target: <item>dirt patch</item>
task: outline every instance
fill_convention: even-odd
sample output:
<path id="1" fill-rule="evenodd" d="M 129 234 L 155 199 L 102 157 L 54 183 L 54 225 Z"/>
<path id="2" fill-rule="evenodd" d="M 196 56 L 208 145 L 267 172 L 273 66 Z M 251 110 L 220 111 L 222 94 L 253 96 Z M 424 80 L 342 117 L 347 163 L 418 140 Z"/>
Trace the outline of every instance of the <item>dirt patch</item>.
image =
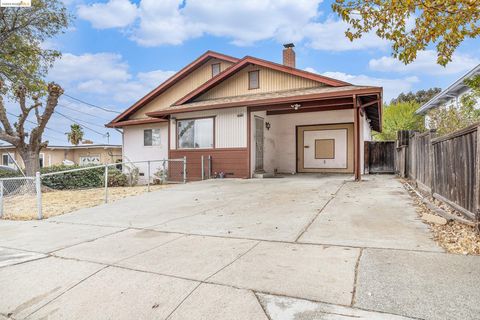
<path id="1" fill-rule="evenodd" d="M 450 221 L 443 225 L 428 223 L 423 221 L 428 224 L 433 234 L 434 240 L 443 248 L 450 253 L 469 255 L 480 255 L 480 235 L 477 234 L 474 227 L 469 226 L 456 221 Z M 436 213 L 429 209 L 425 205 L 417 194 L 406 187 L 407 190 L 412 197 L 417 207 L 417 212 L 420 217 L 425 213 L 436 215 Z M 426 197 L 429 201 L 447 212 L 463 217 L 463 216 L 444 203 L 430 197 Z M 406 184 L 406 181 L 402 179 L 402 183 Z"/>
<path id="2" fill-rule="evenodd" d="M 63 214 L 84 208 L 93 207 L 104 203 L 104 188 L 93 188 L 95 189 L 77 190 L 53 191 L 42 193 L 42 203 L 43 217 L 46 218 Z M 20 196 L 5 197 L 4 202 L 4 219 L 17 220 L 28 220 L 37 219 L 37 200 L 35 195 L 22 195 Z M 134 187 L 114 187 L 108 188 L 108 199 L 109 203 L 127 197 L 141 194 L 147 192 L 147 186 L 136 186 Z M 168 187 L 168 185 L 155 185 L 151 187 L 151 191 L 159 190 Z"/>

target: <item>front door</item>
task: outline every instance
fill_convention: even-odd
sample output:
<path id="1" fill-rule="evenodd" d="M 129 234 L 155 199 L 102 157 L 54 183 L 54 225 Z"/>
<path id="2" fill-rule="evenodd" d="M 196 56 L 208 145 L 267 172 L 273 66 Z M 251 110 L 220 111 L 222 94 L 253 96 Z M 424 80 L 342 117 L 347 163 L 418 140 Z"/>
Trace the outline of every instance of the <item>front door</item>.
<path id="1" fill-rule="evenodd" d="M 264 149 L 264 119 L 259 117 L 255 117 L 255 122 L 254 120 L 255 126 L 255 172 L 260 172 L 264 171 L 263 163 Z"/>
<path id="2" fill-rule="evenodd" d="M 353 168 L 353 126 L 350 124 L 340 124 L 336 125 L 301 126 L 297 128 L 297 156 L 298 172 L 352 172 Z"/>

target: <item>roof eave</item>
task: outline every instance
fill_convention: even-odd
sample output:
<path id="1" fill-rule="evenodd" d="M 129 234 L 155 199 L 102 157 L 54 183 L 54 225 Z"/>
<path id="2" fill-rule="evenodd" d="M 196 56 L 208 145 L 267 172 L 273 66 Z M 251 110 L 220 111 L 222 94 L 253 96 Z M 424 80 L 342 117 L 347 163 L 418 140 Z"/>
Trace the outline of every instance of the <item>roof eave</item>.
<path id="1" fill-rule="evenodd" d="M 190 73 L 197 69 L 198 67 L 209 59 L 214 58 L 220 59 L 234 63 L 238 62 L 239 59 L 231 56 L 219 53 L 209 50 L 166 80 L 161 84 L 147 94 L 126 110 L 113 119 L 108 125 L 112 125 L 120 121 L 134 112 L 138 110 L 157 96 L 169 88 L 182 79 Z"/>
<path id="2" fill-rule="evenodd" d="M 259 106 L 267 104 L 278 103 L 303 102 L 312 100 L 331 99 L 346 97 L 355 94 L 359 95 L 374 94 L 382 94 L 382 87 L 370 87 L 368 88 L 354 89 L 341 92 L 317 93 L 313 94 L 292 96 L 287 97 L 275 98 L 259 99 L 247 101 L 242 101 L 219 104 L 207 105 L 198 107 L 184 108 L 174 108 L 158 111 L 149 112 L 146 115 L 150 117 L 163 118 L 171 114 L 174 114 L 192 112 L 202 110 L 210 110 L 228 108 L 243 106 Z"/>
<path id="3" fill-rule="evenodd" d="M 431 109 L 438 107 L 442 102 L 439 100 L 446 97 L 446 96 L 454 91 L 458 91 L 463 88 L 468 87 L 464 84 L 464 80 L 469 78 L 477 74 L 480 74 L 480 64 L 479 64 L 463 76 L 457 80 L 445 89 L 443 90 L 428 101 L 415 111 L 416 114 L 425 114 Z"/>

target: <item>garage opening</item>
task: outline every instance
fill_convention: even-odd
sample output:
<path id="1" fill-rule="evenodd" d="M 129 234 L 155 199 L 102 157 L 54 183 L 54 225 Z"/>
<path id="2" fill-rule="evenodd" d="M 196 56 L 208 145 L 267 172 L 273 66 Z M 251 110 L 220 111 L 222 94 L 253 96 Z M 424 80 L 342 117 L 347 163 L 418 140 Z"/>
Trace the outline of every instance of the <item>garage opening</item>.
<path id="1" fill-rule="evenodd" d="M 344 124 L 320 125 L 297 126 L 297 172 L 304 173 L 310 172 L 321 173 L 335 172 L 344 173 L 353 173 L 354 169 L 354 142 L 353 123 L 346 123 Z"/>

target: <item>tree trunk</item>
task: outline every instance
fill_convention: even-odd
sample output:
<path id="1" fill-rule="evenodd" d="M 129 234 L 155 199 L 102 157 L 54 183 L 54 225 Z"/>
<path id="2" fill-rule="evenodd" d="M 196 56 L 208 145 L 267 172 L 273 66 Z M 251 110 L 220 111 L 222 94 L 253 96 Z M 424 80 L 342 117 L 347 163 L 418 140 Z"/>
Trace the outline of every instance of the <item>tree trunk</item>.
<path id="1" fill-rule="evenodd" d="M 35 176 L 36 172 L 40 171 L 39 155 L 39 151 L 26 150 L 28 151 L 21 152 L 20 155 L 24 163 L 25 169 L 25 175 L 31 177 Z"/>

